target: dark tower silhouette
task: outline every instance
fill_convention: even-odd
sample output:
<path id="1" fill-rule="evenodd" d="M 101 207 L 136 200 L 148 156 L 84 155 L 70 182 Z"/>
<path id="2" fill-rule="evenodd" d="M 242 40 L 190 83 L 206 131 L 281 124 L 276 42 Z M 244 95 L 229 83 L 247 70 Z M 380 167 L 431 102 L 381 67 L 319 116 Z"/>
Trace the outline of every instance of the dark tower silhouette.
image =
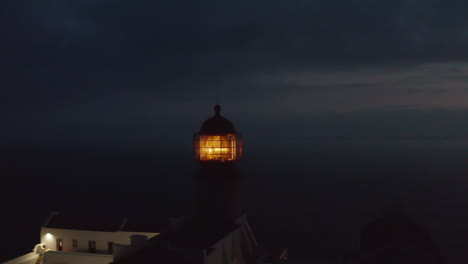
<path id="1" fill-rule="evenodd" d="M 242 157 L 242 143 L 240 134 L 236 131 L 232 122 L 220 115 L 221 107 L 217 105 L 214 107 L 215 115 L 204 122 L 199 131 L 194 137 L 194 152 L 196 160 L 200 162 L 200 170 L 198 176 L 198 197 L 197 201 L 198 215 L 204 222 L 229 223 L 234 223 L 243 214 L 240 199 L 240 175 L 236 163 Z"/>
<path id="2" fill-rule="evenodd" d="M 115 264 L 154 263 L 188 263 L 192 264 L 199 263 L 232 263 L 245 264 L 256 263 L 267 254 L 260 250 L 246 217 L 241 208 L 239 187 L 240 175 L 235 163 L 242 157 L 242 144 L 240 134 L 236 132 L 232 123 L 220 115 L 221 106 L 215 105 L 215 115 L 204 122 L 199 132 L 194 135 L 194 153 L 196 160 L 200 162 L 200 169 L 197 175 L 198 189 L 197 205 L 198 209 L 197 216 L 185 220 L 173 229 L 147 240 L 147 244 L 143 246 L 121 262 Z M 284 250 L 280 256 L 284 256 L 288 253 Z"/>

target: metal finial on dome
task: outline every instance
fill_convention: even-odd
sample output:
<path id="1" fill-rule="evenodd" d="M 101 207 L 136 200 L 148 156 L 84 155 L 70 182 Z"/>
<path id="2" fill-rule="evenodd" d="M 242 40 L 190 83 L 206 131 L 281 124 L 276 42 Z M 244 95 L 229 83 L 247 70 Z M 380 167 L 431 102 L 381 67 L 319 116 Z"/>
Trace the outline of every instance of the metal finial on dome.
<path id="1" fill-rule="evenodd" d="M 214 108 L 216 116 L 217 115 L 221 114 L 220 113 L 221 107 L 219 104 L 216 104 Z"/>

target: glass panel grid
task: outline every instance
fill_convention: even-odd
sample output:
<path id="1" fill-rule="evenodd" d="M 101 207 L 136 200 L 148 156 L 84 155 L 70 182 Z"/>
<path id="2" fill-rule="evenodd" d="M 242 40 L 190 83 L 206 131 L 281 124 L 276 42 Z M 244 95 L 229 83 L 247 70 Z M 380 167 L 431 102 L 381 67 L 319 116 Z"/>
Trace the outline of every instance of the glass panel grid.
<path id="1" fill-rule="evenodd" d="M 194 149 L 196 157 L 201 161 L 232 161 L 237 160 L 240 156 L 239 141 L 239 137 L 235 134 L 224 134 L 220 135 L 196 135 L 194 142 Z"/>

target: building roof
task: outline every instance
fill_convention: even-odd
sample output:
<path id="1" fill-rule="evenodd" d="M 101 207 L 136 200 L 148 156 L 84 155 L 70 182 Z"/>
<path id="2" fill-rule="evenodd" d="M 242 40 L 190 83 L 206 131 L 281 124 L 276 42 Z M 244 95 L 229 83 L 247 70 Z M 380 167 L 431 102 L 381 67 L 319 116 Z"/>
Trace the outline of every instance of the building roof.
<path id="1" fill-rule="evenodd" d="M 148 240 L 147 241 L 146 245 L 136 251 L 130 255 L 125 256 L 115 259 L 111 264 L 124 264 L 147 263 L 154 263 L 177 264 L 196 264 L 203 263 L 203 251 L 201 250 L 190 251 L 170 250 L 168 246 L 168 240 L 169 238 L 167 233 L 164 233 L 159 236 L 156 236 Z"/>
<path id="2" fill-rule="evenodd" d="M 203 123 L 200 129 L 200 134 L 231 134 L 236 133 L 236 131 L 232 122 L 224 117 L 220 115 L 221 106 L 217 105 L 214 108 L 215 111 L 215 115 L 207 120 Z"/>
<path id="3" fill-rule="evenodd" d="M 228 235 L 232 233 L 236 229 L 240 227 L 232 223 L 212 223 L 195 220 L 192 220 L 184 225 L 184 227 L 171 235 L 170 240 L 171 247 L 175 248 L 194 249 L 208 249 L 216 243 Z"/>
<path id="4" fill-rule="evenodd" d="M 182 228 L 173 232 L 167 232 L 149 239 L 146 245 L 131 255 L 115 261 L 113 264 L 148 263 L 148 262 L 159 263 L 203 263 L 203 249 L 208 250 L 216 243 L 220 240 L 229 235 L 240 226 L 232 224 L 210 224 L 192 219 L 192 221 L 188 221 Z"/>
<path id="5" fill-rule="evenodd" d="M 136 232 L 160 232 L 168 229 L 172 224 L 173 220 L 166 218 L 158 218 L 160 219 L 152 218 L 126 218 L 124 223 L 121 227 L 119 231 Z"/>
<path id="6" fill-rule="evenodd" d="M 68 215 L 56 213 L 52 213 L 43 227 L 61 229 L 82 230 L 93 231 L 114 232 L 118 231 L 131 232 L 140 232 L 159 233 L 169 228 L 171 224 L 171 219 L 165 218 L 116 218 L 100 216 L 86 216 Z"/>

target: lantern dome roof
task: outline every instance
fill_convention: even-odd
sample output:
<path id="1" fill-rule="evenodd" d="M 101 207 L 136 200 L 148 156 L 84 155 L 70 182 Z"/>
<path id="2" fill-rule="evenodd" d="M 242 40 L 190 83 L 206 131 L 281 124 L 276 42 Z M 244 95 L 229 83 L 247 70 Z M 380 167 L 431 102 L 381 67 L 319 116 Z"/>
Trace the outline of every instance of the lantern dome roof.
<path id="1" fill-rule="evenodd" d="M 214 116 L 206 120 L 202 125 L 200 129 L 200 134 L 223 134 L 236 133 L 234 126 L 231 121 L 224 117 L 220 115 L 221 106 L 217 105 L 214 108 L 215 112 Z"/>

